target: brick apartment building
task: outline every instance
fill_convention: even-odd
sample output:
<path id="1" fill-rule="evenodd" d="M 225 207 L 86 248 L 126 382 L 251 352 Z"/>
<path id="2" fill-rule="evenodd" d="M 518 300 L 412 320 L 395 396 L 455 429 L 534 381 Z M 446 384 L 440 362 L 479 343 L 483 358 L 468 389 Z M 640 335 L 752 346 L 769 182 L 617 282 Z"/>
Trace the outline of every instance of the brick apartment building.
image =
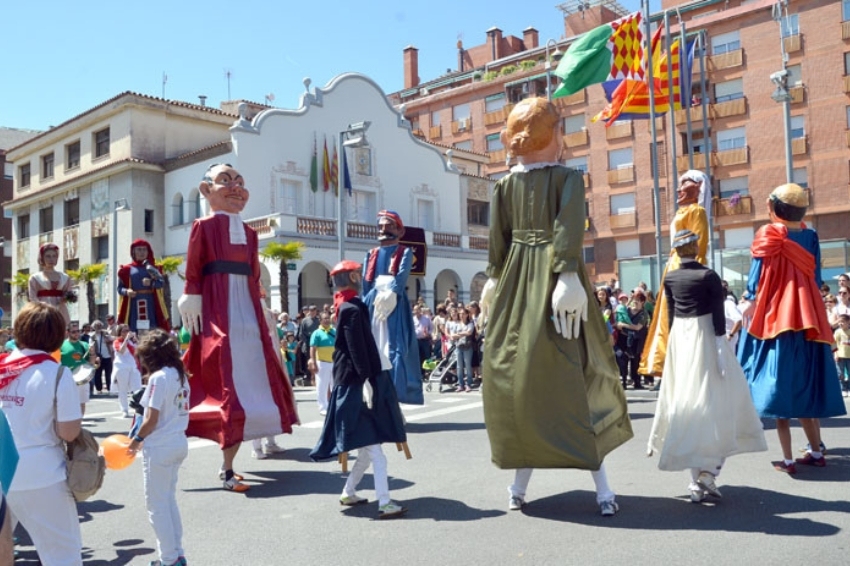
<path id="1" fill-rule="evenodd" d="M 787 3 L 776 20 L 775 0 L 662 0 L 662 9 L 670 11 L 671 31 L 678 33 L 677 9 L 689 35 L 705 32 L 706 90 L 701 92 L 699 57 L 693 65 L 694 99 L 701 103 L 690 110 L 692 121 L 691 147 L 695 168 L 705 169 L 708 155 L 713 185 L 714 267 L 740 290 L 750 265 L 748 247 L 757 228 L 768 220 L 766 198 L 773 188 L 786 181 L 786 168 L 783 105 L 770 98 L 776 87 L 770 75 L 782 69 L 782 47 L 787 53 L 788 92 L 790 96 L 793 180 L 810 190 L 810 212 L 805 221 L 819 232 L 823 249 L 822 265 L 826 281 L 848 269 L 850 188 L 850 0 L 795 0 Z M 390 95 L 423 139 L 489 155 L 486 174 L 496 179 L 506 174 L 505 151 L 497 137 L 513 104 L 528 96 L 546 96 L 548 83 L 553 91 L 559 80 L 548 72 L 579 34 L 627 14 L 625 9 L 614 0 L 570 1 L 557 6 L 564 12 L 565 39 L 543 41 L 536 29 L 526 28 L 520 37 L 505 35 L 497 27 L 486 31 L 486 43 L 467 49 L 459 42 L 457 70 L 424 83 L 418 76 L 418 51 L 413 45 L 404 49 L 404 89 Z M 657 250 L 649 120 L 617 122 L 609 128 L 589 120 L 605 106 L 602 88 L 596 84 L 571 96 L 555 100 L 564 121 L 566 164 L 585 171 L 588 219 L 584 255 L 593 279 L 603 282 L 615 275 L 628 287 L 643 279 L 657 286 L 653 261 Z M 674 158 L 679 173 L 689 168 L 685 110 L 657 119 L 662 250 L 666 256 L 670 221 L 675 210 L 675 181 L 672 176 Z M 702 109 L 706 109 L 708 130 L 702 130 Z M 660 21 L 664 14 L 652 14 L 653 23 Z M 470 201 L 470 207 L 487 205 Z"/>

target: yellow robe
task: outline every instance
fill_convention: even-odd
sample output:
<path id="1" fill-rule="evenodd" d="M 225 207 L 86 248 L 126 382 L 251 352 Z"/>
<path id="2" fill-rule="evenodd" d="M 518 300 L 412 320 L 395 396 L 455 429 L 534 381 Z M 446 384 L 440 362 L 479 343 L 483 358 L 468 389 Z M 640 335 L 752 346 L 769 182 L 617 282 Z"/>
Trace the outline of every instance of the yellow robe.
<path id="1" fill-rule="evenodd" d="M 638 371 L 640 375 L 662 376 L 666 353 L 667 337 L 669 326 L 666 299 L 663 289 L 664 279 L 668 271 L 675 270 L 680 267 L 680 259 L 674 247 L 671 252 L 658 290 L 656 294 L 656 301 L 651 322 Z M 671 226 L 671 239 L 680 230 L 690 230 L 698 236 L 698 252 L 696 260 L 703 265 L 707 265 L 707 254 L 709 238 L 708 218 L 705 209 L 700 205 L 696 203 L 678 208 Z"/>

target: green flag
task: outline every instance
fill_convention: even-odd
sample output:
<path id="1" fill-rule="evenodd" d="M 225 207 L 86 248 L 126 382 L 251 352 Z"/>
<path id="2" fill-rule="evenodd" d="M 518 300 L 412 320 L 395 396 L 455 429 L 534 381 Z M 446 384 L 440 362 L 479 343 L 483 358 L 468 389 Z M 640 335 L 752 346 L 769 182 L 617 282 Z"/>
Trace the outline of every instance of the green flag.
<path id="1" fill-rule="evenodd" d="M 317 146 L 315 132 L 314 134 L 314 142 L 310 170 L 310 185 L 313 192 L 317 192 L 318 188 L 318 163 Z"/>

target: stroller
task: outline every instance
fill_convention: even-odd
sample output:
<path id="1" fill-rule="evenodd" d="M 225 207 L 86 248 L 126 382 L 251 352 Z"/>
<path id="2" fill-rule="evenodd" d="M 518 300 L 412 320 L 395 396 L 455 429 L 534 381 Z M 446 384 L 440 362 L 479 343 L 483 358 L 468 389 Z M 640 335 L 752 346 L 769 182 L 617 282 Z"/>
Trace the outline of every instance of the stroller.
<path id="1" fill-rule="evenodd" d="M 438 392 L 442 393 L 444 386 L 448 389 L 457 384 L 457 360 L 456 349 L 453 344 L 444 356 L 430 372 L 426 386 L 426 391 L 431 391 L 434 383 L 439 384 Z"/>

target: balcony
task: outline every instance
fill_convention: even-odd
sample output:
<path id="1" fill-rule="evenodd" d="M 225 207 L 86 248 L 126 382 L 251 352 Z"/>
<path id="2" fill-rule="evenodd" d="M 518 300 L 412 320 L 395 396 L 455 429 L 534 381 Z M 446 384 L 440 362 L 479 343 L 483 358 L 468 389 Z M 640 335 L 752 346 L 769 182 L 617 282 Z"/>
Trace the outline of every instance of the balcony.
<path id="1" fill-rule="evenodd" d="M 690 118 L 692 122 L 702 121 L 703 105 L 698 105 L 685 110 L 679 110 L 675 111 L 675 122 L 677 126 L 683 125 L 687 123 L 687 118 L 689 112 L 690 114 Z M 711 104 L 708 110 L 708 118 L 711 119 L 713 109 Z"/>
<path id="2" fill-rule="evenodd" d="M 667 193 L 665 188 L 660 188 L 659 193 L 659 205 L 661 220 L 660 224 L 663 226 L 669 225 L 668 212 L 668 208 Z M 655 217 L 655 213 L 654 202 L 653 203 L 653 218 Z"/>
<path id="3" fill-rule="evenodd" d="M 490 164 L 495 164 L 499 163 L 504 164 L 506 160 L 506 149 L 499 149 L 501 150 L 492 151 L 488 152 L 490 157 Z"/>
<path id="4" fill-rule="evenodd" d="M 378 237 L 378 230 L 376 224 L 365 224 L 353 222 L 347 222 L 347 238 L 375 241 Z"/>
<path id="5" fill-rule="evenodd" d="M 807 153 L 807 137 L 803 136 L 805 137 L 795 138 L 791 140 L 792 155 L 802 155 Z"/>
<path id="6" fill-rule="evenodd" d="M 713 104 L 713 117 L 718 118 L 723 118 L 744 115 L 747 113 L 747 101 L 746 96 L 736 99 Z"/>
<path id="7" fill-rule="evenodd" d="M 50 243 L 54 241 L 53 231 L 49 231 L 47 232 L 43 232 L 38 235 L 39 246 L 40 246 L 46 243 Z"/>
<path id="8" fill-rule="evenodd" d="M 472 123 L 471 118 L 461 118 L 463 119 L 452 121 L 451 126 L 452 134 L 455 135 L 462 133 L 471 131 L 472 127 Z"/>
<path id="9" fill-rule="evenodd" d="M 582 130 L 570 133 L 563 136 L 563 141 L 567 148 L 577 147 L 587 145 L 589 142 L 589 135 L 587 129 L 582 129 Z"/>
<path id="10" fill-rule="evenodd" d="M 438 124 L 429 128 L 429 139 L 440 139 L 442 135 L 441 132 L 441 125 Z"/>
<path id="11" fill-rule="evenodd" d="M 842 39 L 846 40 L 850 38 L 850 20 L 842 22 Z"/>
<path id="12" fill-rule="evenodd" d="M 591 182 L 589 173 L 584 173 L 582 176 L 585 189 L 587 189 L 591 186 L 590 183 Z"/>
<path id="13" fill-rule="evenodd" d="M 783 38 L 786 53 L 793 53 L 802 50 L 801 34 L 796 34 Z"/>
<path id="14" fill-rule="evenodd" d="M 453 234 L 437 232 L 433 232 L 433 245 L 436 246 L 459 248 L 461 247 L 461 238 L 459 234 Z"/>
<path id="15" fill-rule="evenodd" d="M 628 228 L 634 228 L 636 225 L 636 212 L 633 211 L 609 216 L 609 225 L 612 230 Z"/>
<path id="16" fill-rule="evenodd" d="M 845 75 L 843 78 L 843 92 L 846 93 L 850 93 L 850 75 Z"/>
<path id="17" fill-rule="evenodd" d="M 619 123 L 616 122 L 610 126 L 605 128 L 607 140 L 611 140 L 628 137 L 631 137 L 633 132 L 633 124 L 631 120 Z"/>
<path id="18" fill-rule="evenodd" d="M 504 107 L 503 108 L 490 112 L 484 113 L 484 125 L 489 126 L 503 123 L 506 120 L 507 114 Z"/>
<path id="19" fill-rule="evenodd" d="M 63 239 L 64 245 L 62 246 L 63 258 L 65 261 L 78 259 L 79 255 L 79 226 L 77 223 L 76 225 L 65 227 L 63 231 Z"/>
<path id="20" fill-rule="evenodd" d="M 246 222 L 250 227 L 254 229 L 257 234 L 261 236 L 265 234 L 269 234 L 273 233 L 273 228 L 276 227 L 276 223 L 274 219 L 267 217 L 253 220 Z"/>
<path id="21" fill-rule="evenodd" d="M 805 98 L 805 86 L 796 86 L 788 89 L 789 93 L 791 97 L 791 103 L 794 104 L 803 102 Z"/>
<path id="22" fill-rule="evenodd" d="M 485 236 L 474 236 L 470 235 L 469 240 L 469 248 L 479 250 L 489 250 L 489 238 Z"/>
<path id="23" fill-rule="evenodd" d="M 297 232 L 300 234 L 326 236 L 336 236 L 337 220 L 331 219 L 324 219 L 305 217 L 297 217 Z"/>
<path id="24" fill-rule="evenodd" d="M 563 107 L 575 105 L 582 104 L 586 102 L 586 89 L 582 89 L 582 90 L 573 94 L 568 96 L 555 99 L 553 101 L 557 107 Z"/>
<path id="25" fill-rule="evenodd" d="M 846 136 L 846 144 L 850 149 L 850 130 L 846 130 L 845 134 Z"/>
<path id="26" fill-rule="evenodd" d="M 737 198 L 719 199 L 715 198 L 713 201 L 714 209 L 714 216 L 717 217 L 739 215 L 745 214 L 750 215 L 753 211 L 753 204 L 751 196 L 741 196 Z"/>
<path id="27" fill-rule="evenodd" d="M 676 158 L 677 168 L 680 171 L 684 171 L 691 169 L 689 157 L 687 154 Z M 704 170 L 706 166 L 705 155 L 704 153 L 693 153 L 694 163 L 694 169 Z"/>
<path id="28" fill-rule="evenodd" d="M 609 185 L 620 183 L 628 183 L 634 181 L 634 169 L 633 165 L 628 165 L 612 170 L 607 171 L 607 179 Z"/>
<path id="29" fill-rule="evenodd" d="M 744 147 L 721 151 L 716 152 L 714 162 L 714 166 L 729 166 L 749 163 L 748 162 L 748 147 Z"/>
<path id="30" fill-rule="evenodd" d="M 707 66 L 709 70 L 713 71 L 742 66 L 743 62 L 743 49 L 738 49 L 726 53 L 715 55 L 709 57 Z M 698 68 L 695 64 L 694 68 L 696 72 L 698 72 Z"/>

